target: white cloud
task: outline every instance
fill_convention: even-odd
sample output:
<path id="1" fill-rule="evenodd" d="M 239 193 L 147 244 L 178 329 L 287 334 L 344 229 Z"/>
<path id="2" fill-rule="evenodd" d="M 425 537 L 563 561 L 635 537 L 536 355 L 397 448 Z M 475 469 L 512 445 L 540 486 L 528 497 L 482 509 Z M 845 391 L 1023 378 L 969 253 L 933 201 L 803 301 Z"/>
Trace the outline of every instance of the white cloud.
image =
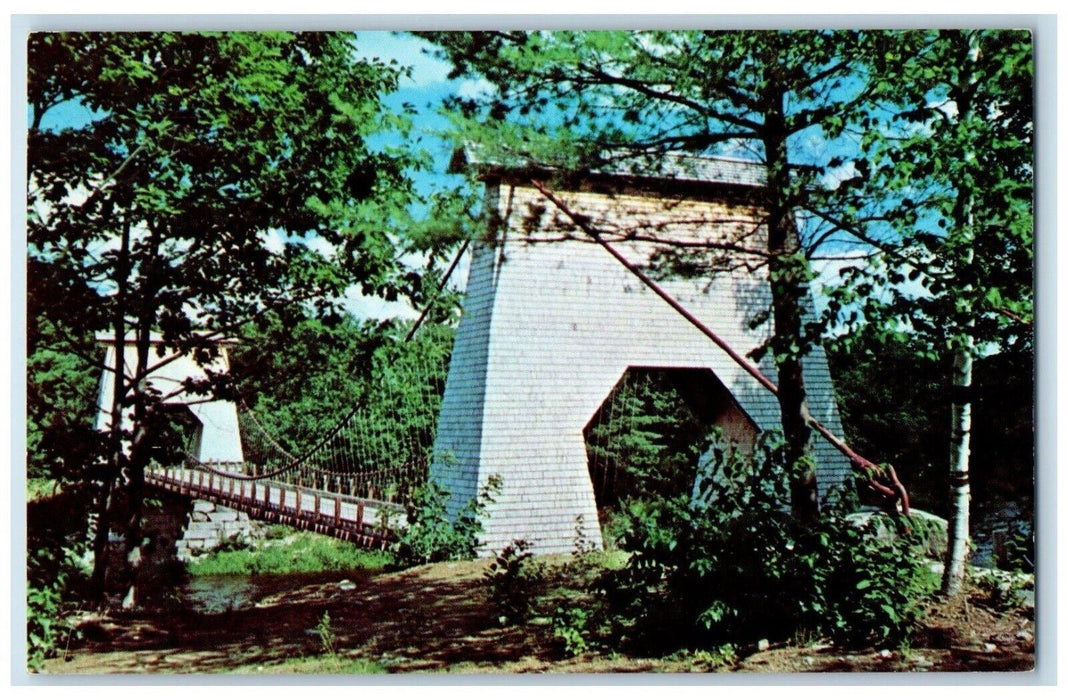
<path id="1" fill-rule="evenodd" d="M 310 236 L 305 242 L 305 246 L 309 249 L 318 253 L 325 258 L 330 259 L 336 255 L 337 250 L 336 246 L 320 236 Z"/>
<path id="2" fill-rule="evenodd" d="M 285 235 L 281 230 L 273 228 L 259 234 L 260 239 L 267 250 L 274 254 L 279 254 L 284 250 L 285 242 Z"/>
<path id="3" fill-rule="evenodd" d="M 496 90 L 493 85 L 483 78 L 475 80 L 466 80 L 460 81 L 456 89 L 456 93 L 459 97 L 467 99 L 476 99 L 485 97 L 493 94 Z"/>
<path id="4" fill-rule="evenodd" d="M 823 173 L 821 180 L 825 187 L 831 190 L 835 190 L 845 180 L 855 177 L 859 174 L 852 160 L 838 167 L 829 169 Z"/>
<path id="5" fill-rule="evenodd" d="M 350 287 L 344 298 L 344 306 L 355 318 L 383 320 L 393 318 L 416 319 L 419 315 L 419 311 L 413 308 L 406 300 L 391 302 L 375 296 L 366 296 L 361 293 L 358 287 Z"/>
<path id="6" fill-rule="evenodd" d="M 411 77 L 402 79 L 400 88 L 425 87 L 433 84 L 447 82 L 451 66 L 448 61 L 441 60 L 427 54 L 431 44 L 423 39 L 409 35 L 398 35 L 385 31 L 357 31 L 356 48 L 357 55 L 366 58 L 377 58 L 387 63 L 394 59 L 399 65 L 412 67 Z"/>

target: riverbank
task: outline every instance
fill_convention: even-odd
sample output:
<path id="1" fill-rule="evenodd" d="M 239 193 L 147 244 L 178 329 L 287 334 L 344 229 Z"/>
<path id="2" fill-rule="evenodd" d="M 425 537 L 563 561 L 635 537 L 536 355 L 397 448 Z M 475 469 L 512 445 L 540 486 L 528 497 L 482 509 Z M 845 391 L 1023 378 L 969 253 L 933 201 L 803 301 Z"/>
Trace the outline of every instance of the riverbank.
<path id="1" fill-rule="evenodd" d="M 47 674 L 221 674 L 520 673 L 746 672 L 767 673 L 874 671 L 1027 671 L 1034 665 L 1034 609 L 995 597 L 992 586 L 971 586 L 965 596 L 934 602 L 910 642 L 899 649 L 840 650 L 813 639 L 775 645 L 754 644 L 726 655 L 680 652 L 664 658 L 640 658 L 618 653 L 588 653 L 570 658 L 553 637 L 550 622 L 539 618 L 522 625 L 501 626 L 483 581 L 487 561 L 434 564 L 398 572 L 369 572 L 359 579 L 339 572 L 313 580 L 296 576 L 260 578 L 238 603 L 209 611 L 193 600 L 166 610 L 85 614 L 77 620 L 80 638 L 73 638 L 61 657 L 47 661 L 42 671 Z"/>

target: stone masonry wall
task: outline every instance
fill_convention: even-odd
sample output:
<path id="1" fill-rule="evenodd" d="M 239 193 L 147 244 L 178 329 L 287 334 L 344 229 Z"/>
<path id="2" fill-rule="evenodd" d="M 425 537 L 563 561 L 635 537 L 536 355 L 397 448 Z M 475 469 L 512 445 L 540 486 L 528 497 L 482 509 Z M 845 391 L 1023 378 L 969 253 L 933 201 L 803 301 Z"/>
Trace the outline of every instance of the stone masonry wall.
<path id="1" fill-rule="evenodd" d="M 709 340 L 571 223 L 532 187 L 490 184 L 487 201 L 500 212 L 499 223 L 473 251 L 463 318 L 457 334 L 441 412 L 431 478 L 450 490 L 453 512 L 473 497 L 494 473 L 503 478 L 503 490 L 489 510 L 483 551 L 497 550 L 518 537 L 531 541 L 539 553 L 571 551 L 577 517 L 583 517 L 588 537 L 599 543 L 596 506 L 587 466 L 583 429 L 628 367 L 710 368 L 761 430 L 779 427 L 778 401 Z M 726 194 L 701 200 L 638 194 L 615 195 L 591 192 L 559 192 L 568 205 L 614 235 L 620 249 L 633 263 L 649 263 L 665 242 L 716 242 L 725 253 L 723 269 L 661 282 L 672 295 L 743 355 L 764 343 L 771 331 L 770 321 L 749 326 L 771 303 L 765 265 L 745 251 L 762 249 L 765 234 L 759 209 Z M 805 362 L 811 412 L 833 431 L 842 434 L 825 357 L 818 348 Z M 849 464 L 836 451 L 819 443 L 816 450 L 821 494 L 848 478 Z M 758 365 L 769 377 L 776 377 L 769 356 Z"/>
<path id="2" fill-rule="evenodd" d="M 194 500 L 182 538 L 176 542 L 178 558 L 184 561 L 199 553 L 211 550 L 226 540 L 242 535 L 252 537 L 255 533 L 256 523 L 249 519 L 248 514 L 203 500 Z"/>

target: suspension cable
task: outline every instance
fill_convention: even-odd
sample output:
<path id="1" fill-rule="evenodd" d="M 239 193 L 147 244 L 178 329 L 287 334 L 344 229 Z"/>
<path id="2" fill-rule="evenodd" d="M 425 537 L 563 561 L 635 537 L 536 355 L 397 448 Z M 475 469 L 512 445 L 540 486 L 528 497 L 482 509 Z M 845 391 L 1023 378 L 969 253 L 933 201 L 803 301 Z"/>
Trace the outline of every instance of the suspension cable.
<path id="1" fill-rule="evenodd" d="M 731 359 L 775 396 L 779 394 L 779 388 L 755 366 L 734 350 L 717 334 L 688 310 L 641 269 L 631 262 L 602 236 L 600 231 L 589 223 L 589 218 L 575 212 L 540 181 L 531 179 L 531 184 L 577 226 L 610 254 L 647 287 L 726 353 Z M 805 409 L 804 420 L 839 451 L 848 458 L 854 470 L 865 472 L 868 479 L 868 486 L 886 502 L 895 503 L 900 499 L 904 515 L 909 515 L 909 501 L 907 492 L 890 464 L 884 469 L 853 450 Z"/>

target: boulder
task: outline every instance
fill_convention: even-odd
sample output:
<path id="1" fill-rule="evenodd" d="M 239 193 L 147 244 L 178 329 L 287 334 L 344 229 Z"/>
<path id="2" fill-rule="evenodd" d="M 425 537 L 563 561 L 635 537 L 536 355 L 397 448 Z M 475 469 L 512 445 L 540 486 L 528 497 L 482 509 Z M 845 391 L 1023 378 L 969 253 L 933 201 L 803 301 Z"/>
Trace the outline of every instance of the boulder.
<path id="1" fill-rule="evenodd" d="M 946 552 L 948 540 L 948 523 L 944 518 L 916 509 L 911 509 L 910 522 L 913 531 L 920 535 L 926 557 L 942 561 Z M 895 525 L 881 510 L 866 510 L 846 516 L 847 520 L 861 527 L 867 527 L 878 540 L 890 543 L 897 537 Z"/>

